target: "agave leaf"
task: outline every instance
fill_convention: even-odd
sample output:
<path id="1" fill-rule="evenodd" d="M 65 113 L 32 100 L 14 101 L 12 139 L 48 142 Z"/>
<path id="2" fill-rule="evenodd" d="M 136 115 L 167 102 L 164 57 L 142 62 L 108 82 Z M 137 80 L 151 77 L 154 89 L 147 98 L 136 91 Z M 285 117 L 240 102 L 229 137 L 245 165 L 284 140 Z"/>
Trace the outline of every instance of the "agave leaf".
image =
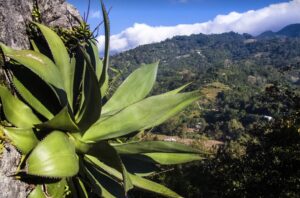
<path id="1" fill-rule="evenodd" d="M 101 180 L 96 178 L 95 174 L 91 173 L 87 168 L 84 168 L 85 170 L 86 175 L 90 181 L 91 185 L 97 194 L 102 197 L 109 198 L 114 198 L 115 196 L 108 191 L 110 190 L 107 190 L 101 183 L 103 182 L 102 178 Z"/>
<path id="2" fill-rule="evenodd" d="M 136 155 L 121 155 L 122 162 L 123 162 L 125 166 L 128 171 L 129 172 L 139 176 L 145 177 L 146 176 L 150 176 L 154 174 L 160 170 L 158 166 L 154 163 L 153 164 L 153 160 L 149 160 L 143 159 L 148 157 L 142 156 L 144 158 L 140 159 L 141 155 L 138 155 L 136 158 Z"/>
<path id="3" fill-rule="evenodd" d="M 117 82 L 120 78 L 122 74 L 121 70 L 111 67 L 109 69 L 114 73 L 113 77 L 110 81 L 109 84 L 109 89 L 107 91 L 107 98 L 110 98 L 113 91 L 114 92 L 116 90 Z"/>
<path id="4" fill-rule="evenodd" d="M 155 193 L 166 197 L 177 198 L 182 197 L 175 192 L 162 185 L 147 179 L 140 177 L 136 175 L 130 174 L 130 178 L 132 179 L 134 186 L 135 186 L 141 189 Z"/>
<path id="5" fill-rule="evenodd" d="M 67 183 L 65 178 L 64 178 L 59 181 L 54 183 L 45 184 L 46 195 L 47 193 L 48 197 L 55 198 L 60 198 L 64 197 L 65 193 L 65 188 L 67 185 Z"/>
<path id="6" fill-rule="evenodd" d="M 168 98 L 166 101 L 163 94 L 160 96 L 162 100 L 160 101 L 156 101 L 159 103 L 155 103 L 159 106 L 165 104 L 163 105 L 167 105 L 163 108 L 164 113 L 160 114 L 160 116 L 159 117 L 155 117 L 157 118 L 156 121 L 150 122 L 149 121 L 149 125 L 143 127 L 142 130 L 150 128 L 158 125 L 166 121 L 166 120 L 180 112 L 189 105 L 194 102 L 200 99 L 200 93 L 197 91 L 192 91 L 194 92 L 180 93 L 173 95 L 168 95 L 165 97 L 170 97 L 169 104 L 167 104 L 168 102 Z M 174 107 L 170 109 L 170 105 Z M 158 108 L 159 110 L 160 108 L 158 106 Z M 174 104 L 175 102 L 175 106 Z"/>
<path id="7" fill-rule="evenodd" d="M 6 56 L 16 61 L 22 65 L 26 67 L 36 74 L 42 79 L 48 83 L 59 89 L 64 89 L 63 85 L 61 75 L 59 71 L 55 65 L 49 58 L 42 54 L 31 50 L 16 50 L 10 49 L 2 44 L 1 43 L 1 47 L 5 55 Z"/>
<path id="8" fill-rule="evenodd" d="M 132 190 L 133 186 L 128 173 L 120 157 L 115 149 L 110 145 L 106 142 L 99 142 L 95 144 L 94 145 L 90 150 L 89 150 L 87 154 L 96 157 L 106 164 L 113 168 L 122 173 L 123 181 L 124 185 L 125 195 L 131 188 Z"/>
<path id="9" fill-rule="evenodd" d="M 5 116 L 9 122 L 16 126 L 20 128 L 29 128 L 33 127 L 34 124 L 36 124 L 40 123 L 40 121 L 28 106 L 18 99 L 11 94 L 9 90 L 5 87 L 1 85 L 0 86 L 0 96 L 2 101 L 3 109 Z"/>
<path id="10" fill-rule="evenodd" d="M 86 62 L 80 49 L 78 48 L 76 48 L 76 52 L 71 59 L 71 65 L 72 63 L 75 67 L 75 72 L 73 89 L 73 93 L 74 99 L 73 98 L 74 103 L 74 107 L 73 111 L 76 112 L 75 116 L 76 118 L 79 112 L 79 109 L 81 109 L 83 104 L 84 98 L 82 94 L 82 89 L 83 79 L 85 75 Z"/>
<path id="11" fill-rule="evenodd" d="M 101 2 L 101 6 L 102 10 L 104 23 L 105 35 L 105 47 L 103 63 L 103 69 L 100 78 L 99 82 L 101 90 L 101 96 L 103 96 L 104 97 L 108 88 L 108 80 L 109 76 L 108 76 L 109 58 L 109 52 L 110 34 L 110 24 L 107 11 L 103 2 Z"/>
<path id="12" fill-rule="evenodd" d="M 158 62 L 151 64 L 142 66 L 129 75 L 125 81 L 121 84 L 114 94 L 103 107 L 102 114 L 108 113 L 109 112 L 113 113 L 141 100 L 147 96 L 152 89 L 156 79 L 158 64 Z"/>
<path id="13" fill-rule="evenodd" d="M 21 151 L 22 154 L 28 154 L 38 143 L 39 142 L 32 129 L 31 128 L 27 129 L 16 128 L 10 127 L 2 127 L 0 124 L 0 130 L 4 132 L 4 133 L 12 142 L 14 146 L 16 146 L 19 151 Z"/>
<path id="14" fill-rule="evenodd" d="M 24 100 L 26 100 L 27 103 L 39 113 L 45 117 L 45 118 L 50 119 L 54 117 L 52 113 L 48 110 L 48 108 L 44 106 L 44 104 L 29 91 L 14 75 L 13 82 L 16 88 Z"/>
<path id="15" fill-rule="evenodd" d="M 76 179 L 77 175 L 76 177 L 68 178 L 67 177 L 68 186 L 67 193 L 70 195 L 66 197 L 79 198 L 87 198 L 83 196 L 80 193 L 81 188 L 80 190 L 79 188 L 76 184 Z M 79 173 L 81 171 L 80 169 Z"/>
<path id="16" fill-rule="evenodd" d="M 78 157 L 75 152 L 75 148 L 68 138 L 64 133 L 58 131 L 54 131 L 51 133 L 36 146 L 29 156 L 26 162 L 26 170 L 27 174 L 39 176 L 43 177 L 58 178 L 70 177 L 76 175 L 79 169 Z"/>
<path id="17" fill-rule="evenodd" d="M 63 105 L 67 104 L 67 100 L 65 91 L 63 90 L 64 88 L 60 73 L 53 62 L 47 57 L 40 53 L 30 50 L 14 50 L 8 47 L 1 43 L 0 42 L 0 47 L 1 47 L 5 55 L 6 56 L 10 58 L 19 63 L 20 64 L 12 64 L 15 66 L 21 68 L 23 67 L 27 68 L 42 79 L 44 81 L 49 84 L 51 88 L 56 95 L 62 105 Z"/>
<path id="18" fill-rule="evenodd" d="M 103 64 L 99 57 L 99 53 L 98 48 L 96 44 L 93 40 L 88 40 L 87 43 L 88 45 L 86 47 L 87 53 L 90 55 L 91 63 L 94 67 L 92 68 L 95 70 L 98 81 L 99 81 L 102 73 L 103 68 Z"/>
<path id="19" fill-rule="evenodd" d="M 35 51 L 40 53 L 40 51 L 38 47 L 33 39 L 30 39 L 30 43 L 34 51 Z"/>
<path id="20" fill-rule="evenodd" d="M 46 40 L 52 54 L 54 61 L 58 68 L 60 72 L 62 79 L 63 79 L 64 89 L 66 92 L 70 106 L 72 106 L 73 102 L 73 85 L 74 79 L 75 69 L 74 65 L 70 64 L 70 58 L 66 48 L 64 44 L 60 38 L 54 31 L 47 27 L 43 25 L 38 23 L 34 23 L 41 31 L 43 35 Z"/>
<path id="21" fill-rule="evenodd" d="M 45 117 L 45 118 L 50 119 L 61 110 L 61 101 L 66 100 L 66 96 L 63 90 L 56 89 L 48 83 L 43 80 L 37 75 L 29 69 L 25 67 L 21 67 L 15 64 L 10 64 L 9 67 L 13 73 L 13 82 L 14 86 L 24 101 L 26 101 L 31 107 L 33 109 Z"/>
<path id="22" fill-rule="evenodd" d="M 116 178 L 120 181 L 124 180 L 123 179 L 122 173 L 111 167 L 102 162 L 98 159 L 95 157 L 94 156 L 85 154 L 84 157 L 85 161 L 89 163 L 93 164 L 93 166 L 99 168 L 97 169 L 102 169 L 102 170 L 115 178 Z"/>
<path id="23" fill-rule="evenodd" d="M 146 141 L 144 142 L 136 142 L 114 145 L 114 148 L 121 154 L 129 155 L 133 158 L 137 160 L 147 161 L 152 162 L 158 163 L 164 165 L 168 165 L 184 163 L 196 160 L 204 159 L 199 154 L 204 152 L 200 151 L 191 147 L 173 142 L 159 141 Z M 142 156 L 136 154 L 142 154 Z"/>
<path id="24" fill-rule="evenodd" d="M 189 82 L 191 83 L 188 83 L 178 88 L 165 93 L 163 94 L 166 95 L 172 95 L 176 94 L 180 92 L 191 84 L 193 82 Z"/>
<path id="25" fill-rule="evenodd" d="M 130 177 L 132 181 L 133 185 L 141 189 L 155 193 L 159 194 L 163 196 L 170 197 L 181 197 L 176 193 L 164 186 L 151 181 L 140 177 L 129 173 Z M 85 155 L 85 159 L 89 162 L 100 167 L 100 168 L 114 177 L 120 180 L 122 180 L 122 174 L 118 171 L 108 166 L 100 161 L 96 158 L 92 156 L 88 155 Z"/>
<path id="26" fill-rule="evenodd" d="M 42 189 L 42 186 L 41 185 L 37 185 L 30 193 L 28 196 L 28 198 L 47 198 Z"/>
<path id="27" fill-rule="evenodd" d="M 79 114 L 77 118 L 77 120 L 78 124 L 82 131 L 84 131 L 87 129 L 94 123 L 99 119 L 101 110 L 101 95 L 98 82 L 97 77 L 92 67 L 92 65 L 89 57 L 87 53 L 82 49 L 81 51 L 87 63 L 85 70 L 85 74 L 83 82 L 83 96 L 84 100 L 81 109 L 79 109 Z"/>
<path id="28" fill-rule="evenodd" d="M 4 54 L 9 53 L 13 53 L 15 50 L 5 45 L 4 43 L 0 42 L 0 47 L 1 49 Z"/>
<path id="29" fill-rule="evenodd" d="M 83 141 L 97 141 L 114 138 L 126 135 L 136 131 L 149 128 L 160 124 L 180 111 L 190 104 L 195 101 L 199 98 L 199 94 L 195 92 L 191 92 L 189 93 L 183 93 L 172 95 L 161 95 L 150 97 L 132 105 L 128 107 L 111 117 L 95 124 L 83 135 Z"/>
<path id="30" fill-rule="evenodd" d="M 84 184 L 80 178 L 81 177 L 76 177 L 74 178 L 76 186 L 76 191 L 77 191 L 80 198 L 86 198 L 90 197 L 88 195 L 88 193 L 84 185 Z M 73 191 L 72 193 L 74 193 Z"/>
<path id="31" fill-rule="evenodd" d="M 193 161 L 205 159 L 197 154 L 181 153 L 146 153 L 142 155 L 144 155 L 150 158 L 156 162 L 162 165 L 172 165 L 185 163 Z"/>
<path id="32" fill-rule="evenodd" d="M 42 123 L 35 125 L 37 128 L 44 129 L 54 129 L 52 130 L 58 129 L 60 130 L 74 132 L 79 131 L 79 129 L 70 113 L 69 108 L 66 106 L 56 115 L 50 120 L 43 123 Z"/>
<path id="33" fill-rule="evenodd" d="M 154 153 L 162 153 L 160 152 L 167 153 L 189 153 L 200 154 L 204 152 L 186 145 L 173 142 L 163 141 L 138 141 L 140 142 L 135 142 L 120 144 L 114 144 L 113 146 L 117 151 L 120 154 L 133 154 Z"/>
<path id="34" fill-rule="evenodd" d="M 107 95 L 107 91 L 109 87 L 109 78 L 108 71 L 105 76 L 106 76 L 105 80 L 101 85 L 100 83 L 101 87 L 100 89 L 101 95 L 103 98 Z"/>

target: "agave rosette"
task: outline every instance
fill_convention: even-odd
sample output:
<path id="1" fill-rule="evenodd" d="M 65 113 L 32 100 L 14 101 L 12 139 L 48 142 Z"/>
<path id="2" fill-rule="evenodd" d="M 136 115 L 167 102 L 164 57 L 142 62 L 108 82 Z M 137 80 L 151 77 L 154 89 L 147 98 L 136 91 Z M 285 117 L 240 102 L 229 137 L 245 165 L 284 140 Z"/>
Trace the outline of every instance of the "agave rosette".
<path id="1" fill-rule="evenodd" d="M 37 185 L 28 197 L 63 197 L 67 194 L 65 187 L 68 186 L 73 197 L 89 197 L 90 193 L 96 194 L 103 197 L 126 197 L 128 191 L 134 187 L 169 197 L 181 197 L 171 190 L 146 178 L 144 178 L 158 171 L 158 164 L 169 165 L 184 163 L 203 158 L 203 153 L 198 150 L 178 143 L 158 141 L 141 141 L 120 143 L 117 139 L 158 125 L 179 112 L 200 97 L 198 92 L 179 93 L 185 86 L 163 94 L 147 97 L 155 83 L 158 63 L 143 65 L 132 73 L 120 86 L 109 100 L 105 103 L 108 86 L 109 30 L 109 24 L 105 8 L 102 4 L 106 38 L 104 60 L 99 59 L 96 42 L 91 39 L 81 43 L 74 54 L 69 54 L 60 37 L 49 28 L 41 24 L 35 23 L 47 43 L 46 47 L 32 41 L 33 50 L 14 50 L 1 43 L 1 48 L 6 60 L 6 67 L 14 73 L 12 81 L 19 97 L 15 97 L 6 86 L 0 85 L 0 94 L 4 116 L 11 126 L 1 126 L 1 130 L 26 158 L 23 170 L 25 174 L 45 178 L 57 178 L 57 182 Z"/>

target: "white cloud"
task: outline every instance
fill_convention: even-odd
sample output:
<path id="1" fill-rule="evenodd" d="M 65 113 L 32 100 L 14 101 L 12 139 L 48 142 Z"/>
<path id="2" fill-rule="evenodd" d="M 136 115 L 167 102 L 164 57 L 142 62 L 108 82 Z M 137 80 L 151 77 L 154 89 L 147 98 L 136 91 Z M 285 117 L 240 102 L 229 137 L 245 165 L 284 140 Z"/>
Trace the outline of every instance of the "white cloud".
<path id="1" fill-rule="evenodd" d="M 92 18 L 99 19 L 101 18 L 101 12 L 99 11 L 91 10 L 89 15 L 91 15 L 88 17 Z"/>
<path id="2" fill-rule="evenodd" d="M 111 36 L 111 43 L 110 48 L 112 53 L 124 51 L 136 47 L 140 45 L 163 41 L 164 40 L 179 35 L 187 35 L 203 33 L 206 34 L 220 33 L 232 31 L 240 33 L 248 33 L 254 35 L 256 35 L 268 30 L 276 31 L 289 24 L 296 23 L 300 23 L 300 0 L 294 0 L 289 2 L 283 3 L 273 4 L 258 10 L 252 10 L 242 13 L 232 12 L 226 15 L 218 15 L 212 20 L 203 23 L 187 24 L 182 24 L 174 26 L 150 26 L 146 24 L 135 23 L 133 26 L 126 29 L 120 33 Z M 103 51 L 104 36 L 98 36 L 100 53 Z"/>

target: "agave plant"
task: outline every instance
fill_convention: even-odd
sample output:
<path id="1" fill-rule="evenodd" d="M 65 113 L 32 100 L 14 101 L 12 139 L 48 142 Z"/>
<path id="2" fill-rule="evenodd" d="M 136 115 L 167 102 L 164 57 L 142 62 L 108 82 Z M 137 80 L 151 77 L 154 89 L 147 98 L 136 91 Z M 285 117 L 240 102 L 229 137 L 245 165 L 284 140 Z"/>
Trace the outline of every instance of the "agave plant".
<path id="1" fill-rule="evenodd" d="M 105 197 L 126 197 L 129 190 L 134 187 L 169 197 L 181 197 L 176 193 L 164 186 L 145 178 L 158 171 L 161 165 L 173 165 L 203 159 L 203 153 L 198 150 L 178 143 L 158 141 L 136 141 L 122 142 L 121 139 L 142 130 L 148 129 L 160 124 L 193 102 L 199 99 L 199 92 L 179 93 L 185 86 L 169 92 L 145 98 L 153 87 L 156 77 L 158 63 L 143 65 L 132 73 L 118 88 L 112 96 L 107 101 L 106 94 L 108 88 L 109 42 L 109 24 L 106 10 L 102 3 L 106 39 L 104 60 L 99 58 L 95 40 L 89 39 L 78 44 L 77 50 L 70 55 L 61 39 L 53 30 L 39 23 L 34 23 L 46 41 L 47 46 L 42 46 L 36 41 L 32 41 L 33 50 L 14 50 L 1 43 L 1 48 L 5 61 L 5 67 L 13 73 L 11 81 L 16 93 L 14 96 L 5 85 L 0 85 L 0 95 L 4 114 L 6 122 L 1 121 L 0 130 L 5 136 L 6 140 L 11 142 L 22 154 L 23 158 L 18 175 L 33 183 L 38 180 L 29 197 L 64 197 L 68 195 L 72 197 L 88 197 L 94 195 Z"/>

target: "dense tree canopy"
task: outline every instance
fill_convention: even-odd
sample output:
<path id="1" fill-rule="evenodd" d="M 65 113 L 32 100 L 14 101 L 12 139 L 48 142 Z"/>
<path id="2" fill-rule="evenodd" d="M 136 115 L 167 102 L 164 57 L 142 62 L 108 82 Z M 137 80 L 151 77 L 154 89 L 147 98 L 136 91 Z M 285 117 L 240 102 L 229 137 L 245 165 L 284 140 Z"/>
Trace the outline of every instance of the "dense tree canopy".
<path id="1" fill-rule="evenodd" d="M 153 93 L 173 89 L 184 83 L 193 82 L 187 89 L 201 89 L 206 96 L 200 103 L 192 106 L 166 123 L 152 130 L 153 133 L 171 135 L 177 135 L 183 138 L 199 139 L 204 138 L 221 140 L 224 144 L 218 148 L 214 157 L 203 162 L 191 164 L 187 167 L 174 167 L 176 172 L 168 172 L 162 176 L 157 176 L 156 179 L 177 190 L 186 197 L 296 197 L 300 194 L 299 177 L 300 157 L 299 150 L 300 146 L 299 119 L 300 104 L 299 87 L 300 55 L 300 37 L 271 36 L 253 37 L 247 34 L 241 35 L 234 33 L 225 33 L 218 35 L 194 35 L 187 37 L 176 37 L 160 43 L 143 46 L 117 55 L 112 58 L 112 65 L 124 72 L 120 76 L 124 77 L 139 64 L 159 60 L 161 64 L 158 76 L 158 82 Z M 210 86 L 207 90 L 207 83 L 218 82 L 222 88 L 216 90 L 216 86 Z"/>

